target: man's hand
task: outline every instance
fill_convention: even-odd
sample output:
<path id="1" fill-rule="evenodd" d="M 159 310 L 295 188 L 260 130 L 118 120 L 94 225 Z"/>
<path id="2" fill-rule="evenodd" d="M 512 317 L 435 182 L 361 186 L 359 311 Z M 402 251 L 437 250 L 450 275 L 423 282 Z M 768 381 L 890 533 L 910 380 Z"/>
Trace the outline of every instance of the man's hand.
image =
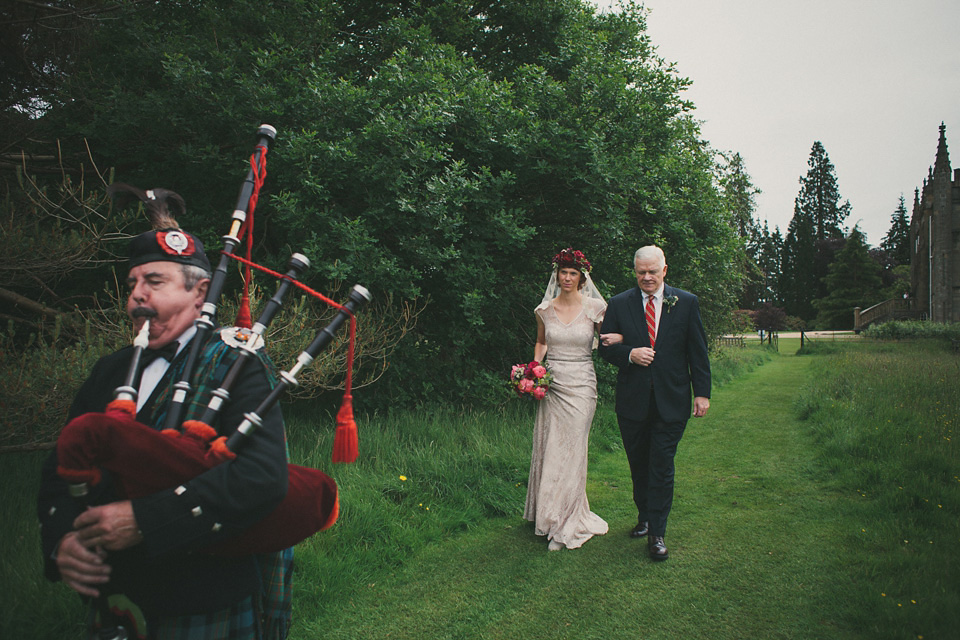
<path id="1" fill-rule="evenodd" d="M 705 416 L 710 406 L 710 402 L 708 398 L 704 397 L 694 397 L 694 410 L 693 415 L 697 418 Z"/>
<path id="2" fill-rule="evenodd" d="M 648 366 L 654 361 L 655 352 L 652 348 L 646 347 L 639 347 L 631 350 L 629 359 L 633 363 L 642 366 Z"/>
<path id="3" fill-rule="evenodd" d="M 56 554 L 56 563 L 64 583 L 82 595 L 93 597 L 99 596 L 99 592 L 94 585 L 101 585 L 109 581 L 110 567 L 104 562 L 106 553 L 101 549 L 89 549 L 80 542 L 77 532 L 70 532 L 64 536 L 59 545 Z"/>
<path id="4" fill-rule="evenodd" d="M 90 508 L 78 516 L 73 523 L 80 543 L 89 549 L 100 548 L 113 551 L 128 548 L 142 541 L 143 537 L 138 528 L 133 511 L 131 502 L 127 500 Z"/>

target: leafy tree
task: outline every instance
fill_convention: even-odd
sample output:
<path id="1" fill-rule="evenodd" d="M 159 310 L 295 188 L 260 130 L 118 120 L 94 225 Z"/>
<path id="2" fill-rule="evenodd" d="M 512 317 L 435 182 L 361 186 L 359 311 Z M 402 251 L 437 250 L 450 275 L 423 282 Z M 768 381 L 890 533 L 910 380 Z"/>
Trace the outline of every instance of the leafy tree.
<path id="1" fill-rule="evenodd" d="M 910 265 L 910 227 L 904 198 L 901 193 L 898 206 L 892 215 L 890 228 L 880 246 L 885 251 L 890 254 L 897 265 Z"/>
<path id="2" fill-rule="evenodd" d="M 888 299 L 896 298 L 901 299 L 909 296 L 911 289 L 910 266 L 902 264 L 894 266 L 889 270 L 884 272 L 884 287 L 881 298 Z"/>
<path id="3" fill-rule="evenodd" d="M 857 226 L 853 228 L 844 247 L 837 255 L 836 259 L 830 266 L 826 281 L 829 294 L 823 298 L 813 302 L 818 311 L 816 318 L 816 326 L 825 329 L 848 329 L 853 327 L 853 307 L 866 308 L 880 301 L 882 295 L 880 290 L 882 283 L 877 262 L 871 257 L 863 235 Z"/>
<path id="4" fill-rule="evenodd" d="M 786 312 L 781 308 L 776 306 L 770 302 L 764 302 L 755 312 L 753 315 L 754 326 L 764 334 L 768 341 L 772 342 L 772 337 L 773 333 L 787 328 L 787 322 L 788 318 Z"/>
<path id="5" fill-rule="evenodd" d="M 550 258 L 560 248 L 575 244 L 591 257 L 599 286 L 608 294 L 634 285 L 629 258 L 638 246 L 656 241 L 667 251 L 672 282 L 700 293 L 709 330 L 720 332 L 741 282 L 742 247 L 730 222 L 738 215 L 716 185 L 717 164 L 679 92 L 688 85 L 649 45 L 643 7 L 628 5 L 622 13 L 598 15 L 581 0 L 494 1 L 414 0 L 409 2 L 309 0 L 237 2 L 121 2 L 125 19 L 101 25 L 58 88 L 58 99 L 37 125 L 45 140 L 61 139 L 68 150 L 90 139 L 98 165 L 116 167 L 118 179 L 138 185 L 172 187 L 186 198 L 190 212 L 183 222 L 217 248 L 250 150 L 252 131 L 264 120 L 279 128 L 278 143 L 268 156 L 270 173 L 257 210 L 257 249 L 278 264 L 293 250 L 305 251 L 315 266 L 306 280 L 318 289 L 360 281 L 381 298 L 429 301 L 418 326 L 393 360 L 394 385 L 378 399 L 384 405 L 436 396 L 462 398 L 483 393 L 484 384 L 531 350 L 534 325 L 532 313 L 547 280 Z"/>

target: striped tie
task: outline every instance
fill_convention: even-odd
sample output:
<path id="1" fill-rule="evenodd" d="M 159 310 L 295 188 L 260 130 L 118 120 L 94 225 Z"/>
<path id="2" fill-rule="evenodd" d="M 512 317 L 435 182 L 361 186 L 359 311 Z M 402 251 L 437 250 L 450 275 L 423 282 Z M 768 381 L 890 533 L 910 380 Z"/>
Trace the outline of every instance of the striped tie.
<path id="1" fill-rule="evenodd" d="M 656 335 L 656 320 L 654 304 L 654 295 L 648 295 L 645 310 L 645 314 L 651 349 L 654 348 Z"/>

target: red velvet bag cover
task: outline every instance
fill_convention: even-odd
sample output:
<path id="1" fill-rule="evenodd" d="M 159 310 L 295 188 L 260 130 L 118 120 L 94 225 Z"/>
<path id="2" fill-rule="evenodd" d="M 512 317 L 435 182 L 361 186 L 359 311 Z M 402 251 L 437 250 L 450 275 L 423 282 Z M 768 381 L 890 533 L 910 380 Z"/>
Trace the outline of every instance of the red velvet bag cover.
<path id="1" fill-rule="evenodd" d="M 118 476 L 121 495 L 118 499 L 139 497 L 174 487 L 235 456 L 224 446 L 225 438 L 217 436 L 212 428 L 198 421 L 185 422 L 183 431 L 170 430 L 158 431 L 134 420 L 135 405 L 128 401 L 113 401 L 104 413 L 89 413 L 76 417 L 65 426 L 57 440 L 58 473 L 66 482 L 98 484 L 105 469 Z M 297 465 L 288 465 L 288 490 L 285 499 L 270 515 L 242 533 L 207 550 L 211 553 L 226 555 L 241 555 L 278 551 L 291 546 L 333 525 L 339 510 L 337 487 L 334 480 L 321 471 Z"/>

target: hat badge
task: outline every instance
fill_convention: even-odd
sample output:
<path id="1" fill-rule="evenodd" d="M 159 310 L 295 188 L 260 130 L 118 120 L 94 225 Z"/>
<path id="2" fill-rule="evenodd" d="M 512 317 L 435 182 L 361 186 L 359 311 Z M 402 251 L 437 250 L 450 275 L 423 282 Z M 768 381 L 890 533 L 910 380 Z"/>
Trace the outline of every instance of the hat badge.
<path id="1" fill-rule="evenodd" d="M 179 255 L 183 255 L 184 251 L 188 249 L 190 244 L 188 239 L 181 231 L 170 231 L 163 235 L 163 241 L 167 248 Z"/>

